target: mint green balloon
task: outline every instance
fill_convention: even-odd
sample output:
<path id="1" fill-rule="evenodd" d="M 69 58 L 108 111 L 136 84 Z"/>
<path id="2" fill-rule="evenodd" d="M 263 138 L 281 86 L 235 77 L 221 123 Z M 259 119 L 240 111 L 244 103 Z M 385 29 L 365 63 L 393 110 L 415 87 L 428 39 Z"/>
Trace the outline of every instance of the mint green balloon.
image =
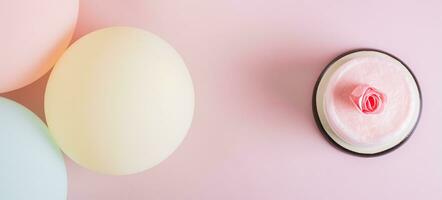
<path id="1" fill-rule="evenodd" d="M 0 200 L 65 200 L 67 193 L 67 181 L 66 170 L 62 154 L 53 142 L 49 135 L 46 125 L 34 114 L 23 106 L 10 100 L 0 97 Z"/>

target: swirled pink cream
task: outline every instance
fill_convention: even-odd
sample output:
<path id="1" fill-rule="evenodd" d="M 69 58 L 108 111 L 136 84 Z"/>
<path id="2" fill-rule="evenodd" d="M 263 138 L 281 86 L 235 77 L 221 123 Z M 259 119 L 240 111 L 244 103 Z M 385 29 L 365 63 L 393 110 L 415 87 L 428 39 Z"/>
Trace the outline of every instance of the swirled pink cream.
<path id="1" fill-rule="evenodd" d="M 400 63 L 382 57 L 374 56 L 367 56 L 352 59 L 344 63 L 331 77 L 325 90 L 323 102 L 324 112 L 327 120 L 331 128 L 339 138 L 352 145 L 371 146 L 387 143 L 394 140 L 402 135 L 413 122 L 416 106 L 420 105 L 413 94 L 417 96 L 415 82 L 410 77 L 409 71 Z"/>

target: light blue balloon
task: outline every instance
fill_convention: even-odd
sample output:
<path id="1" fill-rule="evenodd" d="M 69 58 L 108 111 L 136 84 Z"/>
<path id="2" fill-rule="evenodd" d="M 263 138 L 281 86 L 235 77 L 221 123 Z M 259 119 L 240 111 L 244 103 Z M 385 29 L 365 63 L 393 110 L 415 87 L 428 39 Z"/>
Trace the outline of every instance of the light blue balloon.
<path id="1" fill-rule="evenodd" d="M 67 179 L 66 170 L 62 154 L 50 137 L 46 125 L 34 114 L 23 106 L 10 100 L 0 97 L 0 200 L 65 200 L 67 193 Z"/>

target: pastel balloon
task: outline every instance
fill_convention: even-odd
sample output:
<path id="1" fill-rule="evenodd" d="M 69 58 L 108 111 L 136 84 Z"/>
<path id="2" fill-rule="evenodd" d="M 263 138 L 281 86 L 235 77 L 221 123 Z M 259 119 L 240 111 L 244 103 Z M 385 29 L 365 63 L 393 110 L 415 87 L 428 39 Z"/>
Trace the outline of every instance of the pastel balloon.
<path id="1" fill-rule="evenodd" d="M 56 61 L 62 54 L 69 44 L 75 27 L 78 13 L 78 0 L 9 0 L 0 0 L 0 23 L 2 27 L 0 34 L 0 93 L 6 92 L 20 88 L 29 84 L 38 79 L 52 68 Z"/>
<path id="2" fill-rule="evenodd" d="M 80 165 L 92 170 L 106 174 L 121 175 L 136 173 L 153 167 L 169 156 L 179 145 L 185 136 L 191 124 L 194 107 L 194 93 L 192 81 L 187 68 L 181 57 L 176 50 L 163 40 L 148 32 L 138 29 L 126 27 L 112 27 L 93 32 L 81 38 L 70 47 L 59 60 L 51 73 L 47 86 L 45 97 L 45 112 L 51 133 L 62 150 L 72 159 Z"/>
<path id="3" fill-rule="evenodd" d="M 66 170 L 62 154 L 53 142 L 48 132 L 46 125 L 34 114 L 24 107 L 10 100 L 0 97 L 0 199 L 5 200 L 65 200 L 67 193 L 67 181 Z"/>

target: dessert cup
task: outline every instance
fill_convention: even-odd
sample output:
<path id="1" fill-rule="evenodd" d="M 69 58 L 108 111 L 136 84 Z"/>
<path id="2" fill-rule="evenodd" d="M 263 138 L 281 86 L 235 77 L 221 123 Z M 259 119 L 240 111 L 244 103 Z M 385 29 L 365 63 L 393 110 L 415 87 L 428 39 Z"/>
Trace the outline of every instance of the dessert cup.
<path id="1" fill-rule="evenodd" d="M 394 150 L 406 141 L 414 131 L 419 120 L 422 108 L 422 99 L 419 85 L 414 75 L 405 63 L 396 57 L 383 51 L 372 49 L 358 49 L 343 54 L 334 59 L 322 72 L 314 88 L 313 102 L 313 111 L 316 122 L 323 135 L 333 144 L 340 149 L 346 152 L 362 156 L 374 156 L 383 154 Z"/>

